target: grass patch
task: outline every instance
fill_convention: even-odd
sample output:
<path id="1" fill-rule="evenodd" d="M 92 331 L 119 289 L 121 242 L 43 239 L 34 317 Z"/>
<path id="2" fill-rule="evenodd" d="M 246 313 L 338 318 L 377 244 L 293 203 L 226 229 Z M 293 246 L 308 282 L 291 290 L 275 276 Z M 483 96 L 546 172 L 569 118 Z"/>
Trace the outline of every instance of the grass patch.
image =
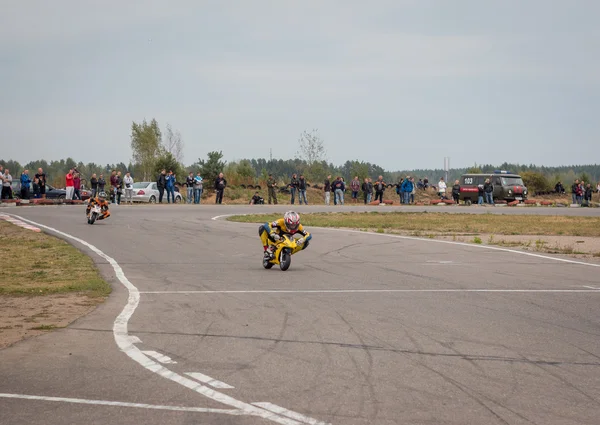
<path id="1" fill-rule="evenodd" d="M 35 327 L 29 328 L 32 330 L 51 330 L 55 329 L 60 328 L 60 327 L 50 324 L 51 325 L 42 324 L 42 325 Z"/>
<path id="2" fill-rule="evenodd" d="M 79 292 L 91 297 L 106 297 L 111 291 L 110 285 L 102 279 L 92 260 L 88 257 L 66 242 L 43 233 L 38 233 L 21 228 L 0 219 L 0 238 L 3 242 L 2 267 L 0 267 L 0 294 L 21 295 L 40 295 L 73 292 Z"/>
<path id="3" fill-rule="evenodd" d="M 367 214 L 358 212 L 343 212 L 341 213 L 324 213 L 302 214 L 302 222 L 304 226 L 385 229 L 405 231 L 416 236 L 431 233 L 444 234 L 467 233 L 505 235 L 543 235 L 552 236 L 556 235 L 573 236 L 583 235 L 594 237 L 600 237 L 600 217 L 543 216 L 533 215 L 470 214 L 390 212 L 372 212 Z M 280 218 L 282 214 L 258 214 L 254 215 L 228 217 L 230 221 L 253 223 L 263 223 Z"/>
<path id="4" fill-rule="evenodd" d="M 482 239 L 479 237 L 474 237 L 473 242 L 473 243 L 478 244 L 482 244 Z"/>

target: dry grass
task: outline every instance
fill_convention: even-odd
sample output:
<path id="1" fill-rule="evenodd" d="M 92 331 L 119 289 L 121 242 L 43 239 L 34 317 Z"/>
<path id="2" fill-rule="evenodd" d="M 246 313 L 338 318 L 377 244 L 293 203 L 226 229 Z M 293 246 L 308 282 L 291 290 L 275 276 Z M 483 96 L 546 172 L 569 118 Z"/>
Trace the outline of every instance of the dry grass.
<path id="1" fill-rule="evenodd" d="M 380 229 L 390 231 L 401 231 L 418 235 L 424 233 L 454 235 L 475 234 L 515 235 L 583 236 L 596 237 L 600 236 L 600 217 L 541 216 L 535 215 L 466 214 L 435 213 L 381 212 L 343 212 L 341 213 L 319 213 L 302 215 L 302 223 L 306 226 L 369 229 Z M 240 222 L 265 222 L 280 218 L 280 214 L 232 216 L 229 220 Z"/>
<path id="2" fill-rule="evenodd" d="M 64 241 L 42 233 L 38 233 L 24 229 L 4 221 L 0 220 L 0 239 L 3 243 L 0 272 L 0 294 L 11 295 L 39 295 L 72 292 L 79 292 L 91 297 L 103 297 L 108 295 L 111 290 L 110 285 L 102 279 L 91 259 Z"/>

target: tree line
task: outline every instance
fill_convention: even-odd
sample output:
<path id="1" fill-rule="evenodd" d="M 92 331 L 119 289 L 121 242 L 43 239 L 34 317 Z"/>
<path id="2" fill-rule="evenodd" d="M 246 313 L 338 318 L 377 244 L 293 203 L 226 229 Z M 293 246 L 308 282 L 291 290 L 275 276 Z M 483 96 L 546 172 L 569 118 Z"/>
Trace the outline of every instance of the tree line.
<path id="1" fill-rule="evenodd" d="M 112 170 L 129 171 L 137 181 L 154 181 L 162 169 L 171 170 L 177 175 L 178 182 L 183 182 L 189 172 L 201 172 L 205 180 L 212 181 L 223 171 L 230 185 L 249 184 L 263 184 L 270 173 L 282 184 L 286 184 L 292 174 L 304 174 L 308 182 L 320 185 L 328 175 L 341 176 L 347 181 L 357 176 L 361 179 L 382 175 L 387 183 L 395 183 L 407 175 L 423 179 L 427 177 L 433 183 L 446 174 L 443 169 L 418 169 L 390 171 L 378 165 L 356 159 L 346 161 L 342 166 L 327 162 L 325 144 L 317 129 L 302 132 L 297 140 L 298 151 L 293 159 L 276 159 L 254 158 L 231 162 L 224 161 L 222 151 L 212 151 L 202 158 L 186 166 L 183 157 L 184 142 L 180 133 L 167 124 L 163 132 L 155 118 L 150 121 L 132 122 L 130 137 L 132 153 L 131 161 L 127 163 L 99 164 L 78 162 L 72 158 L 51 161 L 37 160 L 22 164 L 12 160 L 0 160 L 0 164 L 10 169 L 14 177 L 19 175 L 25 168 L 34 171 L 42 167 L 47 174 L 49 184 L 59 187 L 64 186 L 64 177 L 70 168 L 76 168 L 80 173 L 84 183 L 93 173 L 109 175 Z M 504 170 L 521 174 L 527 186 L 534 191 L 550 191 L 559 180 L 566 186 L 577 178 L 589 182 L 600 182 L 600 165 L 574 165 L 555 167 L 504 163 L 499 165 L 486 164 L 448 170 L 448 178 L 451 182 L 466 173 L 492 173 L 496 170 Z"/>

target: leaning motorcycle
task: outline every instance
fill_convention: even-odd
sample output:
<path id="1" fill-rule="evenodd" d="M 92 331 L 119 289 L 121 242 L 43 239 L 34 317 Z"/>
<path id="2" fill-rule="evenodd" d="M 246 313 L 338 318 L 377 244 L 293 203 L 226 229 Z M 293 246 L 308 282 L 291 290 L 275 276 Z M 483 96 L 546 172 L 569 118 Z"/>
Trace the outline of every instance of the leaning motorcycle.
<path id="1" fill-rule="evenodd" d="M 307 243 L 303 238 L 296 240 L 292 235 L 282 234 L 280 240 L 275 243 L 275 249 L 272 259 L 263 258 L 263 267 L 266 269 L 270 269 L 275 265 L 279 264 L 281 271 L 287 271 L 291 264 L 291 256 L 300 251 L 304 248 L 304 244 Z"/>
<path id="2" fill-rule="evenodd" d="M 88 224 L 93 225 L 96 220 L 100 214 L 101 213 L 101 209 L 100 205 L 94 204 L 96 205 L 93 205 L 90 211 L 90 214 L 88 218 Z"/>

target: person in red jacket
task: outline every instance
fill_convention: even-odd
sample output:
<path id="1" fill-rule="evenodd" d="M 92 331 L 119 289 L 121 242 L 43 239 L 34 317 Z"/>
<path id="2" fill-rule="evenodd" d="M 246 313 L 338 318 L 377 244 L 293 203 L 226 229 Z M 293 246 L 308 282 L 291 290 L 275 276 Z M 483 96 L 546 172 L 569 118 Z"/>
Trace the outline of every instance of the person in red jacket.
<path id="1" fill-rule="evenodd" d="M 74 170 L 70 169 L 68 173 L 66 175 L 66 194 L 65 199 L 68 200 L 73 200 L 74 190 Z"/>

